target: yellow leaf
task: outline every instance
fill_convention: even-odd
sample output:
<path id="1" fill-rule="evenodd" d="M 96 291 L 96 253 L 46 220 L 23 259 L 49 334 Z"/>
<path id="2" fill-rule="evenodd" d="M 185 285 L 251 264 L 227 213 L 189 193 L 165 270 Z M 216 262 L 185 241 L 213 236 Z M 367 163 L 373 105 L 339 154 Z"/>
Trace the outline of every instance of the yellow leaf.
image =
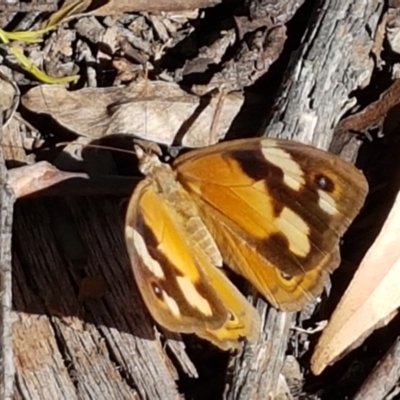
<path id="1" fill-rule="evenodd" d="M 56 12 L 51 15 L 46 25 L 45 29 L 50 30 L 55 28 L 59 24 L 63 22 L 66 18 L 84 10 L 87 7 L 82 0 L 76 0 L 68 4 L 68 1 L 64 3 L 62 7 Z"/>
<path id="2" fill-rule="evenodd" d="M 41 41 L 42 35 L 56 28 L 60 24 L 67 18 L 78 12 L 83 10 L 86 6 L 84 4 L 81 0 L 76 0 L 71 3 L 66 2 L 58 11 L 52 14 L 46 24 L 45 28 L 37 30 L 31 31 L 21 31 L 7 32 L 1 29 L 0 30 L 0 40 L 4 43 L 8 43 L 11 41 L 21 41 L 29 43 L 37 43 Z"/>

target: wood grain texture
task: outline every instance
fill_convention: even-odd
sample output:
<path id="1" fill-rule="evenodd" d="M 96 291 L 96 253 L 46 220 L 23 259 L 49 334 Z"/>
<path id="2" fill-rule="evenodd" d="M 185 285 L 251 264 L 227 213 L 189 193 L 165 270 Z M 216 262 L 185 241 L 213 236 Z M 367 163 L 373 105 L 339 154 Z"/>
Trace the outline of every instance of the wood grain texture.
<path id="1" fill-rule="evenodd" d="M 11 245 L 13 212 L 13 208 L 15 199 L 11 189 L 7 182 L 7 171 L 2 149 L 0 147 L 0 398 L 7 400 L 12 398 L 13 392 L 14 371 L 12 345 L 11 308 L 12 301 L 11 296 L 12 291 L 11 288 L 12 283 L 11 278 Z M 0 106 L 0 142 L 3 135 L 3 111 Z"/>
<path id="2" fill-rule="evenodd" d="M 329 2 L 321 1 L 316 2 L 302 43 L 298 50 L 292 54 L 291 62 L 285 74 L 285 79 L 275 97 L 277 99 L 272 116 L 265 124 L 263 136 L 291 139 L 314 145 L 322 149 L 328 149 L 332 141 L 334 128 L 341 117 L 349 108 L 349 100 L 353 91 L 368 83 L 374 65 L 370 55 L 375 34 L 382 12 L 383 3 L 378 0 L 365 2 L 342 0 L 334 0 Z M 265 305 L 262 300 L 258 300 L 258 308 L 265 323 L 265 332 L 270 339 L 262 341 L 254 346 L 246 346 L 239 359 L 235 359 L 234 369 L 227 379 L 227 398 L 231 400 L 264 399 L 267 393 L 276 394 L 278 386 L 278 377 L 284 363 L 286 349 L 289 337 L 289 329 L 293 316 L 289 313 L 277 312 Z"/>
<path id="3" fill-rule="evenodd" d="M 95 198 L 65 199 L 47 198 L 20 201 L 16 211 L 13 245 L 14 265 L 13 279 L 14 305 L 13 343 L 16 373 L 15 398 L 33 397 L 47 399 L 125 398 L 180 399 L 175 382 L 177 375 L 174 365 L 179 364 L 191 377 L 197 374 L 181 345 L 173 351 L 177 359 L 172 363 L 155 334 L 153 324 L 131 284 L 128 261 L 122 238 L 123 211 L 117 201 L 99 196 Z M 339 0 L 328 1 L 316 1 L 315 9 L 302 45 L 293 55 L 271 119 L 264 127 L 269 136 L 295 139 L 327 149 L 331 141 L 334 126 L 347 109 L 350 93 L 367 82 L 373 68 L 369 56 L 375 31 L 382 9 L 382 1 L 372 0 L 367 2 Z M 264 335 L 257 345 L 246 346 L 241 353 L 233 356 L 232 369 L 226 379 L 225 399 L 266 399 L 266 394 L 275 393 L 283 363 L 293 315 L 277 312 L 258 299 L 257 305 L 263 319 Z M 11 339 L 6 331 L 10 325 L 7 305 L 11 299 L 6 294 L 10 284 L 9 245 L 2 238 L 10 234 L 11 198 L 7 192 L 1 199 L 2 227 L 1 256 L 6 255 L 0 271 L 7 278 L 1 281 L 4 289 L 0 311 L 1 327 L 0 348 L 2 390 L 10 390 L 12 379 L 11 347 L 6 343 Z M 107 291 L 100 299 L 79 299 L 82 280 L 92 277 L 105 279 Z"/>
<path id="4" fill-rule="evenodd" d="M 352 107 L 350 96 L 353 91 L 368 84 L 373 70 L 373 60 L 370 56 L 376 29 L 382 13 L 383 2 L 376 0 L 365 2 L 340 0 L 334 0 L 329 2 L 317 1 L 305 35 L 305 40 L 297 51 L 293 53 L 291 63 L 286 73 L 286 78 L 277 96 L 278 102 L 272 117 L 265 130 L 269 136 L 287 138 L 313 144 L 322 149 L 328 149 L 333 136 L 333 129 L 344 113 Z"/>
<path id="5" fill-rule="evenodd" d="M 133 284 L 122 236 L 123 213 L 116 200 L 83 198 L 64 200 L 56 198 L 21 200 L 16 209 L 14 232 L 14 273 L 13 280 L 15 320 L 13 328 L 13 339 L 17 385 L 16 390 L 18 397 L 27 398 L 34 393 L 36 398 L 51 399 L 120 398 L 180 399 L 175 383 L 177 375 L 160 342 L 155 339 L 152 322 L 145 310 Z M 101 278 L 106 282 L 106 292 L 99 298 L 81 300 L 79 294 L 83 280 Z"/>

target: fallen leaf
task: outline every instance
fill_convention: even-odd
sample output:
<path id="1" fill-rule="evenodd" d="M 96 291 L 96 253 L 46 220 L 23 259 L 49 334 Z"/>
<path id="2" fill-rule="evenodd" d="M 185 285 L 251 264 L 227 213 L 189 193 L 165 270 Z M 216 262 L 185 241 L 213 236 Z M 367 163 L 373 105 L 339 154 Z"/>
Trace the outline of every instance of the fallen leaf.
<path id="1" fill-rule="evenodd" d="M 19 198 L 30 195 L 39 191 L 44 190 L 59 183 L 69 179 L 79 178 L 82 179 L 89 179 L 89 176 L 83 173 L 74 173 L 62 171 L 59 170 L 46 161 L 41 161 L 31 165 L 26 165 L 16 168 L 10 170 L 8 174 L 8 183 L 12 188 L 16 198 Z"/>
<path id="2" fill-rule="evenodd" d="M 319 375 L 327 366 L 332 364 L 358 346 L 375 330 L 389 323 L 397 313 L 400 306 L 400 292 L 399 288 L 400 276 L 400 248 L 399 244 L 400 230 L 400 191 L 392 209 L 380 233 L 364 258 L 352 281 L 333 314 L 316 347 L 311 360 L 311 367 L 314 374 Z"/>
<path id="3" fill-rule="evenodd" d="M 238 93 L 225 94 L 222 102 L 219 96 L 211 96 L 208 102 L 203 98 L 185 92 L 175 83 L 156 81 L 133 82 L 127 87 L 93 88 L 86 88 L 76 91 L 68 91 L 63 86 L 45 85 L 36 87 L 27 92 L 21 99 L 23 106 L 34 112 L 48 114 L 61 125 L 81 136 L 97 139 L 112 134 L 130 134 L 140 138 L 165 144 L 170 145 L 178 138 L 180 143 L 187 147 L 203 147 L 214 143 L 222 139 L 226 134 L 243 103 L 243 96 Z"/>
<path id="4" fill-rule="evenodd" d="M 216 5 L 222 3 L 222 0 L 187 0 L 183 1 L 179 0 L 115 0 L 101 1 L 102 5 L 100 7 L 96 6 L 96 2 L 88 0 L 84 0 L 85 5 L 85 9 L 93 9 L 90 14 L 101 16 L 107 16 L 115 14 L 121 14 L 127 12 L 135 12 L 143 11 L 150 12 L 195 10 L 201 8 L 211 7 Z M 63 5 L 63 9 L 67 7 L 72 3 L 76 2 L 76 0 L 66 0 Z M 81 8 L 81 12 L 85 12 Z"/>

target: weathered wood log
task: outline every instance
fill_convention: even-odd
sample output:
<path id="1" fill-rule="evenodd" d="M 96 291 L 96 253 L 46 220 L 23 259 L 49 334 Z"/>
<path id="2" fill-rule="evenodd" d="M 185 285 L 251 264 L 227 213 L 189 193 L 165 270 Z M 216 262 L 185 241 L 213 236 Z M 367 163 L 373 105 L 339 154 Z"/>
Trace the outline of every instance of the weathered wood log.
<path id="1" fill-rule="evenodd" d="M 16 207 L 14 246 L 13 250 L 14 284 L 14 307 L 17 315 L 13 328 L 17 384 L 16 393 L 23 398 L 36 393 L 39 398 L 129 398 L 176 399 L 180 397 L 174 382 L 177 377 L 175 369 L 164 353 L 159 341 L 155 340 L 152 322 L 145 311 L 131 278 L 122 236 L 122 228 L 118 200 L 81 198 L 77 199 L 48 198 L 19 201 Z"/>
<path id="2" fill-rule="evenodd" d="M 0 147 L 0 398 L 6 400 L 11 399 L 13 394 L 14 372 L 12 344 L 12 320 L 11 307 L 12 303 L 11 256 L 11 243 L 12 233 L 13 211 L 14 203 L 15 199 L 12 191 L 7 181 L 7 171 L 2 149 Z M 3 111 L 0 106 L 0 143 L 2 138 L 3 116 Z"/>
<path id="3" fill-rule="evenodd" d="M 367 84 L 372 73 L 373 63 L 370 54 L 374 41 L 374 36 L 381 16 L 383 4 L 378 0 L 365 2 L 342 0 L 316 2 L 301 47 L 292 55 L 285 79 L 276 96 L 277 101 L 272 115 L 265 127 L 265 136 L 291 139 L 312 144 L 327 151 L 331 143 L 335 126 L 349 107 L 350 94 L 355 90 Z M 284 363 L 292 315 L 269 310 L 263 305 L 258 309 L 264 313 L 267 338 L 264 342 L 255 346 L 246 346 L 235 366 L 235 370 L 229 378 L 229 388 L 227 392 L 227 399 L 264 399 L 268 396 L 276 396 L 279 374 Z"/>
<path id="4" fill-rule="evenodd" d="M 365 380 L 353 398 L 354 400 L 394 398 L 394 395 L 398 395 L 399 390 L 396 386 L 400 376 L 400 340 L 398 338 Z M 395 387 L 394 393 L 390 393 Z"/>
<path id="5" fill-rule="evenodd" d="M 179 342 L 167 341 L 170 351 L 166 353 L 132 281 L 122 235 L 123 213 L 117 199 L 106 197 L 50 198 L 19 200 L 15 210 L 13 261 L 14 322 L 13 326 L 16 378 L 16 397 L 33 397 L 46 399 L 103 398 L 120 398 L 181 399 L 176 383 L 178 378 L 177 365 L 190 376 L 196 376 L 196 371 Z M 369 80 L 373 65 L 369 57 L 374 35 L 382 10 L 382 3 L 378 0 L 367 2 L 337 0 L 317 2 L 301 47 L 292 57 L 271 118 L 265 125 L 265 135 L 295 139 L 327 149 L 332 139 L 334 127 L 346 110 L 350 94 Z M 270 309 L 261 299 L 256 303 L 264 319 L 264 334 L 258 343 L 252 346 L 246 345 L 241 353 L 233 355 L 233 367 L 226 379 L 225 397 L 231 399 L 263 399 L 276 396 L 293 316 Z M 6 330 L 10 329 L 9 312 L 3 306 L 1 340 L 3 389 L 10 391 L 12 368 L 8 338 Z M 7 262 L 2 261 L 0 273 L 4 273 L 2 304 L 8 305 L 6 282 L 10 283 Z M 5 254 L 10 227 L 5 224 L 1 244 L 1 255 Z M 5 196 L 4 204 L 9 217 L 13 199 Z"/>

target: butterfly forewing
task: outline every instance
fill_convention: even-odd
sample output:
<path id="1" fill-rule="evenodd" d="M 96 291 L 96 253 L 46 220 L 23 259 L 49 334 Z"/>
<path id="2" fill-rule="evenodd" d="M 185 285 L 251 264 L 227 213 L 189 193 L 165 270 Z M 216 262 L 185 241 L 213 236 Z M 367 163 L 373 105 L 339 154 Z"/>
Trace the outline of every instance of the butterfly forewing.
<path id="1" fill-rule="evenodd" d="M 205 223 L 217 242 L 225 262 L 232 268 L 244 276 L 276 306 L 286 310 L 297 310 L 302 308 L 308 300 L 321 292 L 328 275 L 339 263 L 338 241 L 359 211 L 364 201 L 368 186 L 363 175 L 353 166 L 333 155 L 295 142 L 267 139 L 252 139 L 225 143 L 189 153 L 177 159 L 174 165 L 179 181 L 192 196 Z"/>
<path id="2" fill-rule="evenodd" d="M 177 213 L 164 194 L 160 193 L 155 181 L 148 177 L 137 186 L 129 204 L 126 220 L 126 240 L 136 282 L 144 301 L 152 316 L 160 325 L 174 332 L 192 333 L 209 340 L 222 349 L 237 347 L 240 338 L 256 339 L 258 331 L 259 317 L 255 310 L 231 283 L 220 270 L 213 266 L 198 244 L 191 241 L 185 226 L 185 220 Z"/>

